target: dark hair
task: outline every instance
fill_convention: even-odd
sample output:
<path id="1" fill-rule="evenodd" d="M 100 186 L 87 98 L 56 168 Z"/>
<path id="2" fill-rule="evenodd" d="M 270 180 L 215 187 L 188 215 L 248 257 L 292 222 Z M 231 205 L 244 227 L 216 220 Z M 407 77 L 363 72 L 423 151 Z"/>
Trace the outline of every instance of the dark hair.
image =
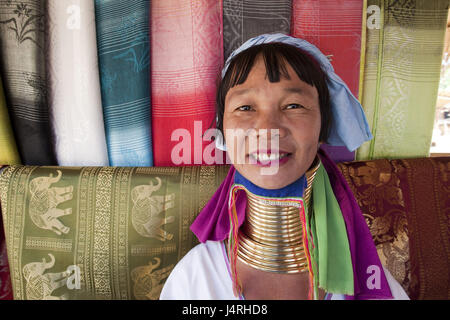
<path id="1" fill-rule="evenodd" d="M 275 42 L 256 45 L 245 50 L 233 57 L 228 68 L 224 78 L 220 80 L 217 91 L 216 98 L 217 129 L 223 133 L 223 120 L 226 95 L 231 88 L 245 82 L 254 64 L 256 58 L 260 55 L 263 57 L 265 63 L 267 76 L 270 82 L 280 82 L 280 76 L 290 79 L 285 65 L 286 61 L 293 69 L 301 80 L 316 88 L 318 92 L 321 118 L 321 129 L 319 139 L 322 143 L 327 141 L 331 119 L 330 98 L 327 83 L 328 76 L 321 68 L 317 61 L 306 52 L 288 44 Z"/>

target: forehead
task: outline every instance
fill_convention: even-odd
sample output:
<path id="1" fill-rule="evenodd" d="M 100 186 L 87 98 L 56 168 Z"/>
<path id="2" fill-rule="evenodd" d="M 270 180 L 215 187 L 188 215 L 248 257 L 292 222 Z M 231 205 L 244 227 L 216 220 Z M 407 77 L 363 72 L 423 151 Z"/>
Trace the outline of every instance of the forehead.
<path id="1" fill-rule="evenodd" d="M 231 88 L 229 90 L 227 94 L 226 99 L 255 91 L 262 90 L 266 88 L 272 90 L 275 88 L 281 88 L 287 93 L 298 93 L 313 99 L 317 99 L 318 95 L 316 88 L 301 80 L 295 71 L 289 63 L 283 59 L 279 60 L 280 65 L 279 70 L 280 77 L 279 81 L 271 82 L 269 79 L 268 72 L 264 59 L 260 54 L 255 59 L 254 63 L 246 79 L 242 84 L 238 84 Z"/>

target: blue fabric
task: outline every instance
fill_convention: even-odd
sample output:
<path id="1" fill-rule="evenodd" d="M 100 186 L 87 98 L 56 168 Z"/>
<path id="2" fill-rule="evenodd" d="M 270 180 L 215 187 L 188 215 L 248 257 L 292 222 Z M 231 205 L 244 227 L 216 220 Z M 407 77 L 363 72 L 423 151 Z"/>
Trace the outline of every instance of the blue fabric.
<path id="1" fill-rule="evenodd" d="M 317 47 L 305 40 L 278 33 L 276 34 L 263 34 L 248 40 L 231 54 L 228 58 L 222 71 L 222 78 L 224 77 L 232 58 L 239 53 L 253 46 L 264 43 L 280 42 L 292 45 L 312 55 L 320 65 L 323 70 L 328 76 L 328 86 L 330 94 L 331 105 L 333 120 L 331 124 L 330 133 L 327 143 L 334 146 L 346 146 L 348 150 L 353 151 L 366 141 L 373 138 L 362 107 L 358 100 L 351 92 L 345 83 L 334 71 L 333 67 L 328 59 Z"/>
<path id="2" fill-rule="evenodd" d="M 243 176 L 236 170 L 234 180 L 234 184 L 239 184 L 244 186 L 247 190 L 256 195 L 264 197 L 277 198 L 290 198 L 294 197 L 299 198 L 303 197 L 303 192 L 307 185 L 307 183 L 305 175 L 302 176 L 294 182 L 282 188 L 278 189 L 265 189 L 258 186 L 254 184 Z"/>
<path id="3" fill-rule="evenodd" d="M 99 67 L 101 79 L 102 101 L 109 158 L 111 166 L 152 166 L 153 162 L 151 136 L 150 107 L 150 54 L 149 27 L 149 0 L 96 0 L 95 5 Z"/>

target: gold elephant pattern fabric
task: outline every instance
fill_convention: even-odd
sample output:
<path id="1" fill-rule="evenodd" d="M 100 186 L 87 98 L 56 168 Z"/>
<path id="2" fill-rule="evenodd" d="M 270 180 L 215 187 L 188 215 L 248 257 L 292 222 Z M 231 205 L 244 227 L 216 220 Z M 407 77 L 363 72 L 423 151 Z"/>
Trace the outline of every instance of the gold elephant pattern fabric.
<path id="1" fill-rule="evenodd" d="M 0 195 L 14 299 L 158 299 L 164 283 L 175 265 L 198 241 L 188 227 L 228 173 L 229 166 L 153 167 L 59 167 L 11 166 L 4 169 L 0 176 Z"/>

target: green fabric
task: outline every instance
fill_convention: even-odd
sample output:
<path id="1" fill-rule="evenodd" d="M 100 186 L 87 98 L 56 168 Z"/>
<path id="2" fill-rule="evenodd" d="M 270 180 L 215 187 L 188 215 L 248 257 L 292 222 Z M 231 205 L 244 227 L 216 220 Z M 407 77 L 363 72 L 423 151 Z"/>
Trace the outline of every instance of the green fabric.
<path id="1" fill-rule="evenodd" d="M 312 196 L 313 206 L 313 214 L 306 220 L 309 221 L 315 248 L 310 247 L 312 255 L 313 263 L 312 263 L 315 281 L 316 297 L 317 295 L 317 286 L 330 293 L 353 295 L 354 290 L 353 267 L 345 223 L 338 203 L 335 197 L 327 174 L 322 164 L 320 165 L 313 182 Z"/>
<path id="2" fill-rule="evenodd" d="M 20 159 L 16 145 L 13 133 L 7 108 L 3 88 L 2 81 L 0 78 L 0 165 L 15 164 L 20 164 Z"/>
<path id="3" fill-rule="evenodd" d="M 14 299 L 158 299 L 164 283 L 176 263 L 198 242 L 189 228 L 196 215 L 205 205 L 227 174 L 229 166 L 159 167 L 142 168 L 124 167 L 57 167 L 11 166 L 5 168 L 0 175 L 0 195 Z"/>
<path id="4" fill-rule="evenodd" d="M 429 155 L 435 115 L 435 109 L 439 83 L 445 31 L 446 31 L 448 8 L 448 0 L 412 0 L 408 1 L 368 0 L 366 46 L 364 69 L 362 104 L 374 138 L 364 144 L 357 150 L 356 159 L 361 160 L 384 158 L 396 158 L 425 157 Z"/>

